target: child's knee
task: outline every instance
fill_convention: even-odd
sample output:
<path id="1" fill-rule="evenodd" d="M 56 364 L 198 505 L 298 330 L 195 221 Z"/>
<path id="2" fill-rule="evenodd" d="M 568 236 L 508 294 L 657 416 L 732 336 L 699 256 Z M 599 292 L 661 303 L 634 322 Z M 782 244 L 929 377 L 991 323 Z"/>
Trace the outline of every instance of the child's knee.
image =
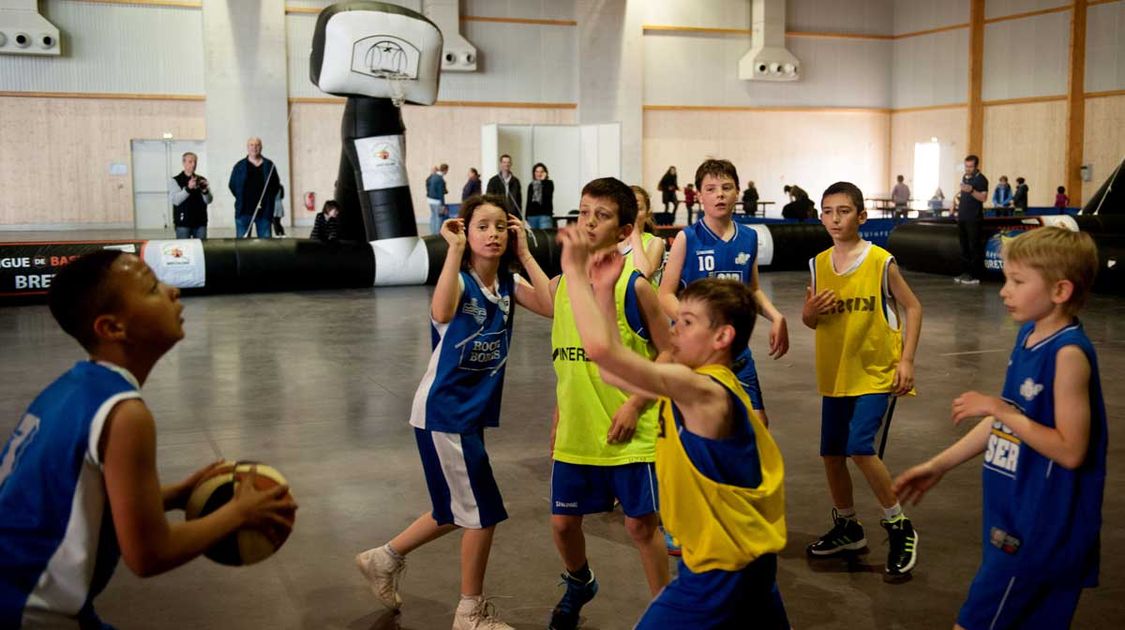
<path id="1" fill-rule="evenodd" d="M 658 522 L 655 514 L 638 518 L 626 517 L 625 522 L 625 527 L 627 532 L 634 541 L 642 543 L 650 541 L 656 534 L 658 527 Z"/>
<path id="2" fill-rule="evenodd" d="M 551 522 L 553 532 L 557 535 L 564 537 L 581 531 L 582 523 L 581 517 L 566 515 L 552 515 Z"/>

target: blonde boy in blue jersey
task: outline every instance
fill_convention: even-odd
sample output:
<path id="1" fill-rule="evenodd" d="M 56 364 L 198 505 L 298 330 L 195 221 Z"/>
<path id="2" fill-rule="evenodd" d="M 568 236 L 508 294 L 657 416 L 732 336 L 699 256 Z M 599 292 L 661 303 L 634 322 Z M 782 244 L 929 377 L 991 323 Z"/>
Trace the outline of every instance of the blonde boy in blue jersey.
<path id="1" fill-rule="evenodd" d="M 637 394 L 659 398 L 660 421 L 656 447 L 661 512 L 666 528 L 683 544 L 679 574 L 653 601 L 635 627 L 644 630 L 675 628 L 750 628 L 785 629 L 789 627 L 776 585 L 777 554 L 786 544 L 783 466 L 780 452 L 730 367 L 734 356 L 746 347 L 756 315 L 755 301 L 749 288 L 735 280 L 711 278 L 691 282 L 680 296 L 678 316 L 672 331 L 671 363 L 652 363 L 626 348 L 620 340 L 613 297 L 614 283 L 625 261 L 614 251 L 591 254 L 590 246 L 574 228 L 561 232 L 563 272 L 572 276 L 588 272 L 593 284 L 571 283 L 567 288 L 586 356 L 598 365 L 604 380 Z"/>
<path id="2" fill-rule="evenodd" d="M 1024 234 L 1006 243 L 1003 249 L 1005 283 L 1000 294 L 1012 318 L 1021 324 L 1008 365 L 1001 398 L 969 390 L 952 402 L 952 419 L 957 425 L 971 418 L 983 418 L 964 437 L 934 458 L 903 473 L 894 484 L 903 501 L 917 503 L 948 471 L 983 452 L 982 562 L 957 619 L 956 630 L 1058 629 L 1070 627 L 1082 590 L 1097 585 L 1107 449 L 1107 418 L 1095 350 L 1077 317 L 1094 282 L 1098 263 L 1097 247 L 1088 234 L 1046 226 Z"/>
<path id="3" fill-rule="evenodd" d="M 656 483 L 654 467 L 657 411 L 651 399 L 630 394 L 605 382 L 583 351 L 566 287 L 572 283 L 588 285 L 584 268 L 579 274 L 565 273 L 552 280 L 553 310 L 541 314 L 552 317 L 552 358 L 557 377 L 558 414 L 552 453 L 551 494 L 553 538 L 564 564 L 566 591 L 552 612 L 550 629 L 571 630 L 578 626 L 581 608 L 596 595 L 599 586 L 587 562 L 583 516 L 612 511 L 617 498 L 625 515 L 625 526 L 640 555 L 649 590 L 655 595 L 669 580 L 669 566 L 658 526 Z M 667 320 L 661 312 L 654 287 L 629 263 L 614 278 L 614 316 L 625 344 L 643 361 L 652 361 L 659 350 L 667 348 L 669 333 Z M 583 188 L 576 230 L 593 250 L 618 252 L 633 230 L 637 207 L 634 192 L 615 177 L 592 180 Z"/>
<path id="4" fill-rule="evenodd" d="M 859 228 L 866 220 L 862 191 L 852 183 L 837 182 L 824 191 L 821 221 L 833 239 L 833 247 L 811 259 L 812 286 L 808 288 L 802 315 L 803 324 L 815 330 L 817 384 L 822 398 L 821 453 L 834 506 L 834 528 L 807 547 L 809 556 L 826 557 L 863 549 L 867 544 L 862 526 L 856 518 L 851 477 L 846 463 L 849 457 L 862 472 L 884 511 L 883 527 L 887 530 L 890 544 L 884 577 L 890 580 L 906 578 L 916 563 L 918 536 L 892 490 L 890 473 L 876 453 L 874 442 L 881 425 L 888 423 L 894 396 L 913 395 L 914 375 L 913 363 L 921 326 L 922 308 L 888 251 L 860 238 Z M 899 323 L 898 306 L 902 307 L 906 321 Z"/>

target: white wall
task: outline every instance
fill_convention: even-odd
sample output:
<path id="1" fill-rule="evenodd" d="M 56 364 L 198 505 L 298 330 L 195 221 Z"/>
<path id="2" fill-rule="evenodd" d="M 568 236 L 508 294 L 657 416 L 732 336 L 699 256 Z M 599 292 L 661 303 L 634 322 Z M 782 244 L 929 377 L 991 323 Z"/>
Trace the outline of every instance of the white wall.
<path id="1" fill-rule="evenodd" d="M 803 76 L 800 81 L 779 83 L 747 81 L 738 78 L 738 62 L 750 48 L 750 36 L 650 32 L 644 37 L 645 57 L 645 104 L 652 105 L 790 106 L 859 107 L 885 108 L 891 105 L 890 76 L 893 43 L 886 41 L 835 39 L 787 38 L 787 47 L 801 60 Z"/>
<path id="2" fill-rule="evenodd" d="M 1087 11 L 1087 33 L 1085 89 L 1092 92 L 1125 89 L 1125 2 L 1115 2 L 1089 7 Z"/>
<path id="3" fill-rule="evenodd" d="M 787 0 L 786 5 L 787 31 L 834 32 L 868 34 L 892 34 L 894 26 L 894 0 Z"/>
<path id="4" fill-rule="evenodd" d="M 986 19 L 1014 14 L 1034 11 L 1044 9 L 1049 9 L 1058 7 L 1064 4 L 1069 4 L 1068 0 L 986 0 L 984 15 Z"/>
<path id="5" fill-rule="evenodd" d="M 959 24 L 968 23 L 970 14 L 970 0 L 894 0 L 893 14 L 894 18 L 894 35 L 910 33 Z"/>
<path id="6" fill-rule="evenodd" d="M 963 103 L 967 100 L 968 88 L 968 44 L 969 34 L 967 28 L 941 32 L 896 40 L 893 43 L 892 83 L 893 87 L 892 107 L 905 108 L 957 103 Z"/>
<path id="7" fill-rule="evenodd" d="M 1069 49 L 1071 12 L 1067 11 L 985 24 L 982 97 L 985 101 L 992 100 L 1066 94 L 1069 66 Z"/>
<path id="8" fill-rule="evenodd" d="M 49 0 L 40 3 L 43 14 L 61 30 L 62 56 L 0 55 L 0 91 L 89 92 L 180 94 L 199 95 L 203 93 L 202 18 L 199 9 L 102 4 L 61 0 Z"/>

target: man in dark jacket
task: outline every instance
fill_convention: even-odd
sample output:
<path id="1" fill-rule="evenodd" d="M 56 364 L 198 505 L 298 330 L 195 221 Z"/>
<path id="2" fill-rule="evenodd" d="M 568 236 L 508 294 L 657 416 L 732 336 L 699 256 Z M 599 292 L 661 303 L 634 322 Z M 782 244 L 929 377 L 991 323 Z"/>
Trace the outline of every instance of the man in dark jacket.
<path id="1" fill-rule="evenodd" d="M 486 194 L 495 194 L 504 198 L 507 212 L 516 215 L 520 220 L 524 218 L 522 193 L 520 181 L 511 171 L 512 158 L 507 154 L 503 154 L 499 160 L 500 172 L 489 180 L 486 189 Z"/>
<path id="2" fill-rule="evenodd" d="M 273 163 L 262 155 L 262 142 L 260 138 L 252 137 L 247 142 L 247 157 L 239 161 L 232 170 L 228 186 L 235 199 L 235 208 L 236 238 L 249 238 L 252 222 L 259 238 L 270 238 L 275 203 L 280 187 L 280 179 Z"/>
<path id="3" fill-rule="evenodd" d="M 182 155 L 183 170 L 169 182 L 169 194 L 173 209 L 174 226 L 177 240 L 191 238 L 206 239 L 208 219 L 207 205 L 211 203 L 213 199 L 207 179 L 195 171 L 198 159 L 196 154 L 189 152 Z"/>

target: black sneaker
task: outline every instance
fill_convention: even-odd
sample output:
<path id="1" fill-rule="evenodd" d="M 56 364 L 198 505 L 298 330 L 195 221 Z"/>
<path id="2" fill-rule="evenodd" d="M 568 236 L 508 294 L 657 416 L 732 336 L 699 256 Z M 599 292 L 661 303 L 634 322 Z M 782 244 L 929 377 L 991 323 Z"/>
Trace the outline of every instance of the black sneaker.
<path id="1" fill-rule="evenodd" d="M 589 581 L 584 583 L 571 576 L 567 571 L 561 575 L 567 590 L 552 612 L 549 630 L 575 630 L 578 626 L 581 608 L 595 597 L 598 590 L 598 583 L 592 572 Z"/>
<path id="2" fill-rule="evenodd" d="M 886 567 L 886 575 L 892 578 L 908 576 L 915 565 L 917 558 L 917 545 L 919 536 L 908 517 L 901 516 L 893 520 L 882 520 L 881 525 L 887 530 L 889 538 L 889 549 Z"/>
<path id="3" fill-rule="evenodd" d="M 831 530 L 816 541 L 808 545 L 807 552 L 810 556 L 825 557 L 832 556 L 848 551 L 855 551 L 865 548 L 867 544 L 862 526 L 857 519 L 838 516 L 837 510 L 833 508 L 832 513 L 835 525 Z"/>

